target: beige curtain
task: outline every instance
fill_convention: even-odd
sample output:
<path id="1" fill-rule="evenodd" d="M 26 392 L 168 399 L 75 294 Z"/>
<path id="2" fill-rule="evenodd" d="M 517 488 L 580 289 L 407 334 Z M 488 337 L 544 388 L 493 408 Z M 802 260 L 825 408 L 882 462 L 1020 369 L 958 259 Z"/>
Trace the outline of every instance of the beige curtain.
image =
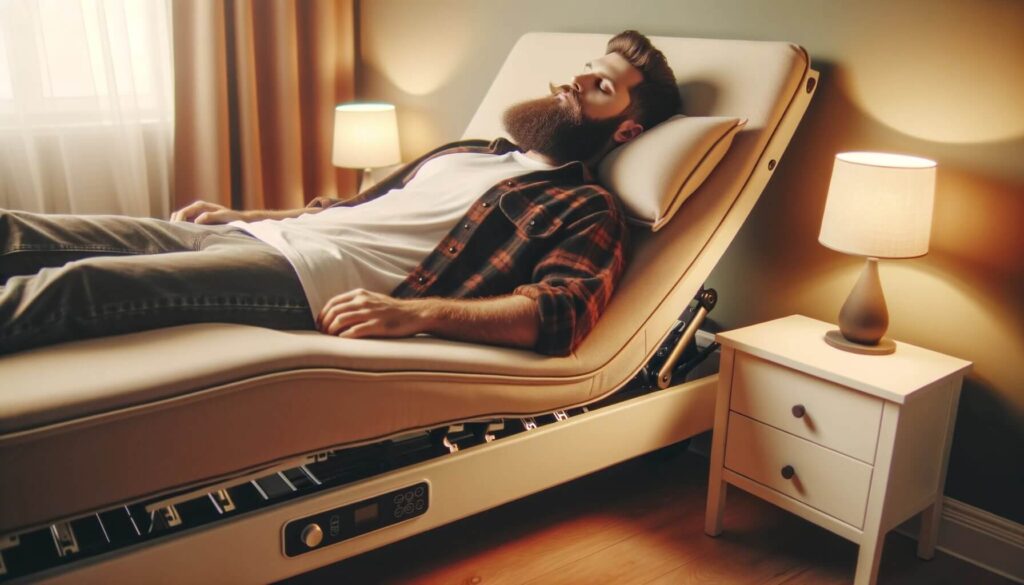
<path id="1" fill-rule="evenodd" d="M 175 131 L 173 205 L 175 209 L 200 198 L 240 209 L 283 209 L 300 207 L 316 196 L 349 197 L 355 193 L 357 173 L 332 166 L 331 155 L 334 105 L 354 98 L 354 68 L 355 50 L 353 0 L 173 0 L 173 32 L 175 83 Z"/>

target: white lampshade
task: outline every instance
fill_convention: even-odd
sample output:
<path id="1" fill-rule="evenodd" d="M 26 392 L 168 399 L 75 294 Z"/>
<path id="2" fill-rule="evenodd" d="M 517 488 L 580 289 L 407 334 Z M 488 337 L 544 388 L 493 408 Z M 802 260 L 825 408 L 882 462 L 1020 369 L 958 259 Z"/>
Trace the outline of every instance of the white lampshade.
<path id="1" fill-rule="evenodd" d="M 933 211 L 936 165 L 934 161 L 905 155 L 864 152 L 849 152 L 836 155 L 819 237 L 819 243 L 835 250 L 849 254 L 880 258 L 906 258 L 924 255 L 928 251 Z"/>
<path id="2" fill-rule="evenodd" d="M 367 169 L 392 165 L 401 162 L 395 107 L 391 104 L 377 103 L 349 103 L 336 106 L 332 163 L 339 167 Z"/>

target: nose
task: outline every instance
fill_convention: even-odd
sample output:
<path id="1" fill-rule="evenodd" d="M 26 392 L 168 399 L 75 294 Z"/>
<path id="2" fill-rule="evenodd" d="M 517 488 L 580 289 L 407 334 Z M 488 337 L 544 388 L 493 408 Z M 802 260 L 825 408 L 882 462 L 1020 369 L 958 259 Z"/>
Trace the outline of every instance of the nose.
<path id="1" fill-rule="evenodd" d="M 589 74 L 579 74 L 572 77 L 571 82 L 572 87 L 576 93 L 581 93 L 585 86 L 586 82 L 590 76 Z"/>

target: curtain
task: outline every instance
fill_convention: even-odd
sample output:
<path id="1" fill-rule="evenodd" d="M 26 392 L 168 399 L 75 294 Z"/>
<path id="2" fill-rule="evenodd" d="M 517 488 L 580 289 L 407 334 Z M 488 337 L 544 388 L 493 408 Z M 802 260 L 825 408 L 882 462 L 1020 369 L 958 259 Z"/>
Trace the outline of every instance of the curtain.
<path id="1" fill-rule="evenodd" d="M 166 216 L 169 208 L 174 113 L 170 40 L 170 0 L 0 0 L 0 208 L 69 213 L 116 213 L 140 216 Z"/>
<path id="2" fill-rule="evenodd" d="M 355 193 L 357 173 L 336 168 L 330 163 L 334 105 L 353 99 L 355 50 L 352 0 L 222 0 L 173 0 L 176 122 L 175 135 L 174 207 L 181 207 L 199 198 L 239 209 L 280 209 L 300 207 L 316 196 L 347 197 Z"/>

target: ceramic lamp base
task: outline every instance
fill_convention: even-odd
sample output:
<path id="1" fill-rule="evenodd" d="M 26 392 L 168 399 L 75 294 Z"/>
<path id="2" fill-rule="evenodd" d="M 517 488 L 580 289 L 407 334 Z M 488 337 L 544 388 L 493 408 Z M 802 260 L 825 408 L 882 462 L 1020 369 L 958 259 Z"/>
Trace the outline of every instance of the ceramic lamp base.
<path id="1" fill-rule="evenodd" d="M 894 341 L 889 338 L 884 337 L 878 341 L 876 345 L 867 345 L 848 340 L 842 334 L 839 330 L 831 330 L 825 334 L 825 341 L 830 345 L 839 349 L 855 353 L 870 355 L 885 355 L 894 353 L 896 346 Z"/>

